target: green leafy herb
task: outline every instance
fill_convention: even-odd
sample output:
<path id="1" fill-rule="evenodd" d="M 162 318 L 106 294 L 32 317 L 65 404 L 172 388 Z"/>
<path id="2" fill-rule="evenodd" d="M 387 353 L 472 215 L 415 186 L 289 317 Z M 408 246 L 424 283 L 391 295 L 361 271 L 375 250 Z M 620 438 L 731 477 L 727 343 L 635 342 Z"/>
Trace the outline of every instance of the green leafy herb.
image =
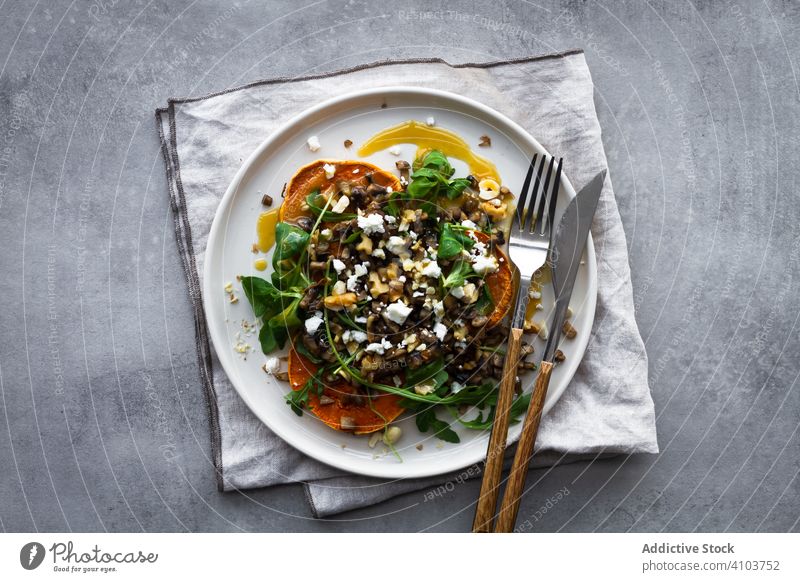
<path id="1" fill-rule="evenodd" d="M 445 260 L 451 259 L 459 255 L 465 249 L 471 249 L 476 242 L 464 232 L 463 229 L 449 223 L 445 223 L 441 228 L 438 250 L 438 257 Z"/>
<path id="2" fill-rule="evenodd" d="M 469 277 L 477 276 L 469 262 L 463 260 L 459 260 L 453 265 L 450 272 L 444 280 L 443 284 L 445 289 L 449 289 L 463 286 Z"/>
<path id="3" fill-rule="evenodd" d="M 489 315 L 494 309 L 494 302 L 489 290 L 488 285 L 484 284 L 481 288 L 479 297 L 474 307 L 482 315 Z"/>
<path id="4" fill-rule="evenodd" d="M 444 441 L 452 443 L 459 443 L 460 440 L 457 434 L 450 427 L 448 423 L 437 418 L 434 406 L 429 406 L 416 411 L 415 420 L 418 429 L 424 433 L 431 429 L 434 435 Z"/>

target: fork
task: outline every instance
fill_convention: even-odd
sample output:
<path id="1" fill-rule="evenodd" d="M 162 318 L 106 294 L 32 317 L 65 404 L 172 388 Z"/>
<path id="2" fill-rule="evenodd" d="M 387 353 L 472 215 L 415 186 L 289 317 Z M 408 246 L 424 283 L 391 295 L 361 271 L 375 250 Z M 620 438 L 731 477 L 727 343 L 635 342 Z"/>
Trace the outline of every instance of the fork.
<path id="1" fill-rule="evenodd" d="M 543 183 L 542 175 L 548 156 L 533 154 L 519 197 L 510 232 L 508 250 L 509 258 L 519 273 L 520 283 L 513 313 L 505 361 L 488 448 L 485 467 L 473 525 L 473 532 L 490 532 L 496 509 L 508 431 L 510 409 L 512 402 L 528 300 L 533 276 L 546 262 L 550 245 L 552 228 L 560 182 L 563 158 L 559 160 L 554 172 L 555 158 L 550 157 Z"/>

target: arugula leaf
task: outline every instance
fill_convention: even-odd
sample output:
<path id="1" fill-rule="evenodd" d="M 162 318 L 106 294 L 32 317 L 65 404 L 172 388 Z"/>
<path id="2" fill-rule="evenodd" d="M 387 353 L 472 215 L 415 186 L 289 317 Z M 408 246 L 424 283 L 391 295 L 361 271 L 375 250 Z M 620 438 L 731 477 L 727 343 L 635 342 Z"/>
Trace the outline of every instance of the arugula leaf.
<path id="1" fill-rule="evenodd" d="M 444 280 L 443 287 L 447 289 L 463 286 L 468 278 L 472 276 L 477 276 L 469 262 L 462 260 L 454 264 L 450 272 Z"/>
<path id="2" fill-rule="evenodd" d="M 458 436 L 451 428 L 448 423 L 437 418 L 434 407 L 430 406 L 417 412 L 415 416 L 415 421 L 418 429 L 423 433 L 432 430 L 435 436 L 446 442 L 455 443 L 461 442 Z"/>
<path id="3" fill-rule="evenodd" d="M 493 405 L 486 415 L 479 413 L 478 417 L 472 420 L 463 420 L 458 417 L 457 413 L 454 413 L 462 425 L 468 428 L 476 430 L 488 430 L 493 424 L 496 411 L 496 406 Z M 531 393 L 526 393 L 515 398 L 510 409 L 509 417 L 511 424 L 515 424 L 519 422 L 519 417 L 526 413 L 531 397 Z"/>
<path id="4" fill-rule="evenodd" d="M 439 190 L 442 186 L 447 186 L 446 178 L 437 170 L 423 167 L 412 174 L 410 182 L 405 192 L 413 199 L 433 198 L 438 194 Z"/>
<path id="5" fill-rule="evenodd" d="M 438 252 L 438 257 L 445 260 L 449 260 L 459 255 L 463 249 L 470 249 L 474 246 L 475 241 L 461 230 L 450 223 L 445 223 L 442 227 L 439 241 Z"/>

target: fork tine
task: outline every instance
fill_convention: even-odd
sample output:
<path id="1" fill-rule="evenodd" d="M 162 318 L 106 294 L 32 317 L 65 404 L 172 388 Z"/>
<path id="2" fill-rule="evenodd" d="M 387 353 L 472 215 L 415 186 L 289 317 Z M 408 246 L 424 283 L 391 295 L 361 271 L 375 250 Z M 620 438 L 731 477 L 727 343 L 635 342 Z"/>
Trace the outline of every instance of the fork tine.
<path id="1" fill-rule="evenodd" d="M 533 233 L 536 225 L 541 214 L 535 214 L 537 197 L 544 194 L 543 192 L 540 194 L 541 175 L 546 162 L 546 156 L 542 156 L 542 160 L 537 172 L 533 188 L 532 195 L 528 209 L 526 213 L 527 215 L 524 223 L 526 226 L 523 230 L 528 230 Z"/>
<path id="2" fill-rule="evenodd" d="M 540 234 L 543 234 L 545 226 L 547 222 L 547 216 L 546 211 L 549 198 L 549 186 L 553 172 L 555 158 L 551 157 L 547 172 L 545 176 L 545 180 L 541 190 L 541 196 L 539 197 L 537 211 L 537 225 L 531 227 L 531 233 L 535 233 L 535 226 L 540 226 Z"/>
<path id="3" fill-rule="evenodd" d="M 554 221 L 555 213 L 560 187 L 560 181 L 562 168 L 563 158 L 559 158 L 559 160 L 554 179 L 553 189 L 548 202 L 547 214 L 548 228 L 550 229 L 551 237 L 552 239 L 552 233 L 554 229 Z M 546 232 L 543 224 L 542 233 Z"/>
<path id="4" fill-rule="evenodd" d="M 521 231 L 524 227 L 525 204 L 527 199 L 529 189 L 537 157 L 537 153 L 534 153 L 532 158 L 518 199 L 517 208 L 514 217 L 512 228 Z"/>

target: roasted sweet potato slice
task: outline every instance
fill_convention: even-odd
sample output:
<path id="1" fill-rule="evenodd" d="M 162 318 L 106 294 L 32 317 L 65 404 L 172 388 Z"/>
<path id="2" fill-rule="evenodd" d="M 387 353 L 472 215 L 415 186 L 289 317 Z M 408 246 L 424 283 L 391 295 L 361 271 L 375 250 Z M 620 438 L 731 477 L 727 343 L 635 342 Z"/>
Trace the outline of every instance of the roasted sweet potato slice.
<path id="1" fill-rule="evenodd" d="M 309 396 L 308 409 L 332 429 L 352 431 L 356 434 L 366 434 L 382 429 L 405 410 L 399 404 L 400 398 L 394 395 L 381 393 L 374 395 L 370 399 L 364 396 L 356 396 L 356 387 L 342 380 L 326 385 L 322 397 L 327 403 L 323 404 L 317 394 L 312 392 Z M 289 353 L 289 379 L 292 390 L 299 390 L 316 371 L 317 366 L 292 348 Z M 341 426 L 344 418 L 346 426 Z M 352 422 L 352 427 L 346 424 Z"/>
<path id="2" fill-rule="evenodd" d="M 398 192 L 402 187 L 397 177 L 374 165 L 366 162 L 342 160 L 318 160 L 299 169 L 288 183 L 279 215 L 281 221 L 292 223 L 301 216 L 310 216 L 310 211 L 302 209 L 307 196 L 315 190 L 322 192 L 340 180 L 345 180 L 365 188 L 369 186 L 368 174 L 374 183 L 384 187 L 390 187 Z M 331 164 L 336 168 L 332 177 L 328 179 L 323 168 L 324 164 Z"/>
<path id="3" fill-rule="evenodd" d="M 494 310 L 489 316 L 489 322 L 486 324 L 491 327 L 499 323 L 507 313 L 510 307 L 514 296 L 513 281 L 513 272 L 508 258 L 505 254 L 497 245 L 493 245 L 491 249 L 497 259 L 499 267 L 497 271 L 489 274 L 484 278 L 495 306 Z M 487 234 L 479 231 L 473 231 L 474 235 L 482 242 L 488 245 L 490 238 Z"/>

